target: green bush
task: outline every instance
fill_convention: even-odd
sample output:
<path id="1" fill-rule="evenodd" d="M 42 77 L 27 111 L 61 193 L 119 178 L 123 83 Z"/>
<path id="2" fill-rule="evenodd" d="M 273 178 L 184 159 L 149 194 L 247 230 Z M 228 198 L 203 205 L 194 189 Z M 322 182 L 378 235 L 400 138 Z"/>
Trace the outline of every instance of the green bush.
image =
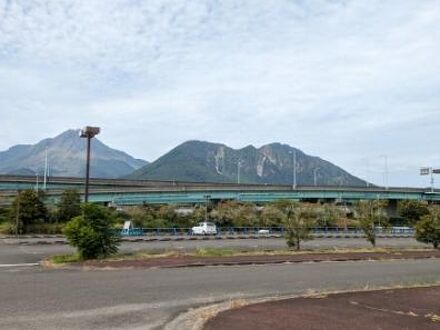
<path id="1" fill-rule="evenodd" d="M 42 200 L 45 197 L 31 189 L 27 189 L 29 190 L 20 191 L 14 200 L 11 207 L 10 214 L 9 218 L 14 227 L 14 232 L 18 232 L 20 234 L 24 234 L 29 232 L 29 226 L 34 224 L 38 224 L 46 222 L 48 218 L 48 213 L 47 209 Z"/>
<path id="2" fill-rule="evenodd" d="M 81 215 L 81 201 L 79 192 L 75 189 L 67 189 L 60 195 L 60 200 L 58 204 L 58 211 L 56 216 L 58 221 L 63 222 L 68 221 L 77 216 Z"/>
<path id="3" fill-rule="evenodd" d="M 70 245 L 77 248 L 80 259 L 93 259 L 107 256 L 118 252 L 119 239 L 119 235 L 114 226 L 116 221 L 115 217 L 107 208 L 94 204 L 83 204 L 82 209 L 83 215 L 74 218 L 66 224 L 64 231 Z"/>
<path id="4" fill-rule="evenodd" d="M 426 201 L 410 200 L 403 200 L 398 203 L 398 211 L 401 217 L 405 220 L 406 224 L 412 226 L 420 220 L 421 218 L 429 213 L 428 203 Z"/>
<path id="5" fill-rule="evenodd" d="M 438 248 L 440 244 L 440 206 L 431 206 L 429 209 L 429 214 L 422 216 L 420 221 L 416 224 L 415 228 L 416 230 L 415 234 L 415 238 L 419 241 L 424 243 L 433 244 L 434 248 Z"/>

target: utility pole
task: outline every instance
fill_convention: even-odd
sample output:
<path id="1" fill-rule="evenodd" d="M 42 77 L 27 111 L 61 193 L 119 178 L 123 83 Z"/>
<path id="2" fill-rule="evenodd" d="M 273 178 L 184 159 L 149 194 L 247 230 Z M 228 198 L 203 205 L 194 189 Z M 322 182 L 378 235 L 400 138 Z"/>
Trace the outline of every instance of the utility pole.
<path id="1" fill-rule="evenodd" d="M 87 203 L 88 201 L 89 188 L 90 170 L 91 140 L 93 137 L 100 133 L 100 128 L 98 127 L 93 127 L 87 126 L 81 130 L 80 135 L 81 138 L 87 138 L 87 144 L 86 165 L 86 176 L 85 189 L 84 202 Z"/>

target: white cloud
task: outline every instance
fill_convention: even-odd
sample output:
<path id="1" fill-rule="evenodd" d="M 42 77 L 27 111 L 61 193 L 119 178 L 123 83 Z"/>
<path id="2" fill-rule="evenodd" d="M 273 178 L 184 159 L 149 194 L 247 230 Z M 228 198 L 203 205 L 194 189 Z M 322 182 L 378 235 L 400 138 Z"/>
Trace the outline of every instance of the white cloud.
<path id="1" fill-rule="evenodd" d="M 238 147 L 275 141 L 285 142 L 332 161 L 360 175 L 360 159 L 369 159 L 379 184 L 382 165 L 377 159 L 379 154 L 389 154 L 391 170 L 412 172 L 418 163 L 440 162 L 440 158 L 433 155 L 432 146 L 440 142 L 437 130 L 440 119 L 440 4 L 437 0 L 417 1 L 299 1 L 285 0 L 265 1 L 261 0 L 143 1 L 103 0 L 18 1 L 0 0 L 0 112 L 3 129 L 0 133 L 0 150 L 17 143 L 28 143 L 69 128 L 91 123 L 103 126 L 102 140 L 137 156 L 152 160 L 180 142 L 189 139 L 213 140 Z M 395 184 L 422 183 L 417 177 L 396 176 Z"/>

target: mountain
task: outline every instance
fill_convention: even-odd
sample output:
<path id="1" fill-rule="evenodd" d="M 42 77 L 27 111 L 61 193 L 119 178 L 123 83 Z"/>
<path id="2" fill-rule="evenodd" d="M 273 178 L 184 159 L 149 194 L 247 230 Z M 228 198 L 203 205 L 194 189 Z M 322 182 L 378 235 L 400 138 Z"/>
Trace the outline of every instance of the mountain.
<path id="1" fill-rule="evenodd" d="M 300 150 L 284 144 L 274 143 L 257 148 L 251 145 L 238 150 L 233 149 L 225 145 L 221 144 L 198 141 L 188 141 L 178 146 L 152 163 L 146 165 L 130 174 L 127 178 L 134 179 L 147 179 L 218 182 L 237 182 L 238 174 L 238 165 L 240 161 L 240 183 L 249 183 L 293 184 L 293 155 L 296 154 L 296 173 L 298 185 L 313 185 L 316 172 L 316 184 L 321 185 L 333 185 L 364 186 L 366 182 L 352 175 L 335 165 L 318 157 L 309 156 Z"/>
<path id="2" fill-rule="evenodd" d="M 28 175 L 34 175 L 38 172 L 41 176 L 44 170 L 46 150 L 47 150 L 49 169 L 51 176 L 67 176 L 80 177 L 84 176 L 85 170 L 86 140 L 79 137 L 79 130 L 68 130 L 53 138 L 45 139 L 33 145 L 16 145 L 7 150 L 0 153 L 0 173 L 5 174 Z M 111 148 L 100 141 L 96 138 L 92 138 L 91 177 L 108 178 L 117 178 L 126 175 L 147 164 L 147 161 L 136 159 L 125 153 Z"/>

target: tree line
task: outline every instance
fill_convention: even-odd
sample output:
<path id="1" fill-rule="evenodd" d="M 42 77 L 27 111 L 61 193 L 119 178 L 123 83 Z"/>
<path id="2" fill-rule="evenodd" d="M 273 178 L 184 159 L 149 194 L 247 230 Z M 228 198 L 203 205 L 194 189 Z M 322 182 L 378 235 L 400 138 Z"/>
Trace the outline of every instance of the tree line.
<path id="1" fill-rule="evenodd" d="M 125 207 L 122 209 L 106 208 L 106 217 L 112 219 L 112 223 L 121 225 L 125 220 L 131 220 L 137 228 L 190 228 L 199 222 L 206 220 L 213 222 L 222 227 L 281 227 L 285 229 L 288 246 L 299 248 L 301 240 L 311 239 L 310 230 L 315 227 L 336 227 L 343 228 L 354 227 L 362 230 L 367 240 L 374 246 L 378 227 L 386 228 L 392 225 L 394 220 L 389 218 L 386 211 L 387 201 L 381 200 L 356 202 L 350 208 L 332 203 L 303 203 L 285 200 L 264 204 L 264 206 L 236 201 L 224 201 L 217 204 L 211 203 L 185 207 L 177 205 L 146 205 Z M 57 205 L 45 205 L 44 200 L 44 193 L 31 190 L 25 190 L 18 193 L 10 208 L 0 208 L 0 228 L 4 233 L 15 234 L 38 233 L 61 233 L 67 221 L 82 215 L 84 211 L 79 194 L 76 190 L 68 189 L 61 194 Z M 440 239 L 440 206 L 421 201 L 406 200 L 398 203 L 398 211 L 401 223 L 416 228 L 416 237 L 421 241 L 433 244 L 437 249 Z"/>

